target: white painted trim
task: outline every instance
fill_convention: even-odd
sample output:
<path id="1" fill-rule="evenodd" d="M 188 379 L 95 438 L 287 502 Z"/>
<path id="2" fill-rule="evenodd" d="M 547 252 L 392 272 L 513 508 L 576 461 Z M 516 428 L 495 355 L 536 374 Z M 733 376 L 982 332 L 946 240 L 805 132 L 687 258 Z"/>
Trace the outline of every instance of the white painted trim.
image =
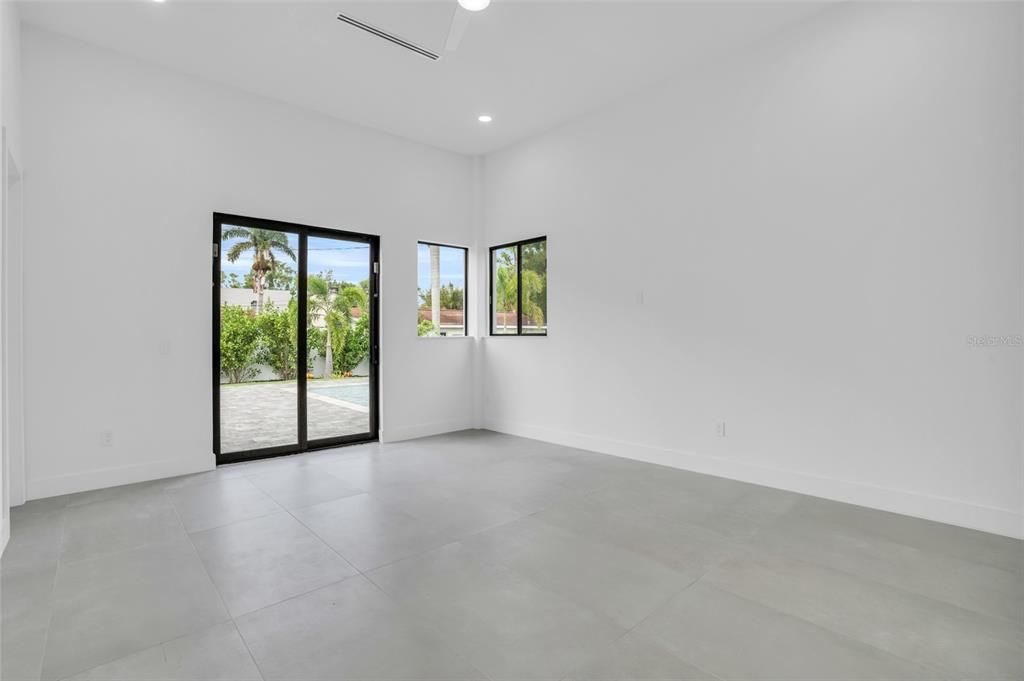
<path id="1" fill-rule="evenodd" d="M 1016 538 L 1024 538 L 1024 514 L 1013 510 L 980 505 L 965 501 L 819 476 L 802 472 L 760 466 L 704 454 L 631 443 L 497 419 L 487 418 L 484 427 L 494 431 L 686 470 L 702 473 L 901 514 Z"/>
<path id="2" fill-rule="evenodd" d="M 470 429 L 474 428 L 472 417 L 466 419 L 410 425 L 397 428 L 386 428 L 381 430 L 380 437 L 381 442 L 394 442 Z"/>
<path id="3" fill-rule="evenodd" d="M 10 516 L 9 516 L 3 518 L 2 527 L 0 530 L 0 555 L 1 557 L 10 539 Z"/>
<path id="4" fill-rule="evenodd" d="M 161 460 L 141 463 L 130 466 L 95 470 L 62 476 L 28 480 L 28 500 L 55 496 L 171 477 L 207 471 L 215 468 L 215 458 L 211 452 L 207 465 L 196 465 L 194 459 L 185 458 Z"/>

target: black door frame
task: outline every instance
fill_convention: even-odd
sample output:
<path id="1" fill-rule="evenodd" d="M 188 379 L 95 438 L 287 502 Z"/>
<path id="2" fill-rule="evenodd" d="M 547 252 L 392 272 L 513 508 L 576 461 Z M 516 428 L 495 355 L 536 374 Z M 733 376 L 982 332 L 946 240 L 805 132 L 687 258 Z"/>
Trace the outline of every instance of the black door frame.
<path id="1" fill-rule="evenodd" d="M 212 317 L 213 449 L 218 465 L 379 440 L 379 370 L 380 358 L 379 335 L 379 297 L 380 241 L 379 236 L 267 219 L 249 217 L 218 212 L 213 214 Z M 367 243 L 370 248 L 369 299 L 370 329 L 369 376 L 369 432 L 308 441 L 308 404 L 306 368 L 308 360 L 307 336 L 308 312 L 306 305 L 298 304 L 296 376 L 298 433 L 297 444 L 284 445 L 226 453 L 221 452 L 220 431 L 220 303 L 221 233 L 224 225 L 274 230 L 297 235 L 299 240 L 297 283 L 297 299 L 303 302 L 307 296 L 307 245 L 309 236 Z"/>

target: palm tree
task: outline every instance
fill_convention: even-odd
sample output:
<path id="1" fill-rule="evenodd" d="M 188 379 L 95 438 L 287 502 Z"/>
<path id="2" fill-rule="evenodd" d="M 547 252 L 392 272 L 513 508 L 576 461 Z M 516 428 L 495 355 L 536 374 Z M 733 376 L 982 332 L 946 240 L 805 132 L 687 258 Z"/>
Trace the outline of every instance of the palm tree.
<path id="1" fill-rule="evenodd" d="M 495 270 L 495 289 L 494 294 L 496 302 L 496 309 L 500 312 L 515 312 L 517 301 L 517 290 L 516 267 L 513 251 L 505 250 L 498 253 L 498 259 Z M 501 329 L 505 331 L 508 314 L 501 316 Z"/>
<path id="2" fill-rule="evenodd" d="M 273 230 L 239 227 L 228 227 L 223 231 L 222 239 L 242 239 L 231 247 L 227 254 L 227 259 L 234 263 L 243 254 L 249 251 L 253 251 L 252 266 L 252 288 L 257 297 L 257 315 L 263 311 L 264 292 L 266 288 L 268 274 L 277 269 L 279 253 L 286 255 L 295 261 L 296 257 L 288 242 L 288 238 L 285 233 Z"/>
<path id="3" fill-rule="evenodd" d="M 325 361 L 323 378 L 330 378 L 333 372 L 334 333 L 346 334 L 352 323 L 352 309 L 359 309 L 362 314 L 367 314 L 368 304 L 368 296 L 361 286 L 344 282 L 338 283 L 333 281 L 329 273 L 325 275 L 310 275 L 307 281 L 307 291 L 310 320 L 323 319 L 326 334 L 325 343 Z"/>
<path id="4" fill-rule="evenodd" d="M 333 371 L 333 356 L 332 329 L 336 322 L 333 302 L 334 296 L 332 289 L 335 284 L 327 277 L 319 275 L 310 275 L 307 281 L 307 296 L 310 322 L 322 318 L 326 330 L 325 359 L 323 378 L 329 378 Z"/>

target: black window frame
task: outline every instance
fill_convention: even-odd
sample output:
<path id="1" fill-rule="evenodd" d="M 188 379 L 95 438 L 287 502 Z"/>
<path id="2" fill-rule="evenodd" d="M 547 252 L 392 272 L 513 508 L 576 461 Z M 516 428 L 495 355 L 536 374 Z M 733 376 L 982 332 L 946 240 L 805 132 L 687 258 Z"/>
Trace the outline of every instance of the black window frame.
<path id="1" fill-rule="evenodd" d="M 464 288 L 463 333 L 463 337 L 469 337 L 469 281 L 469 247 L 432 241 L 417 240 L 417 251 L 419 245 L 434 246 L 459 249 L 463 250 L 464 282 L 463 290 Z M 456 336 L 438 335 L 440 336 L 428 336 L 428 338 L 460 338 Z M 417 280 L 419 275 L 417 268 Z"/>
<path id="2" fill-rule="evenodd" d="M 495 337 L 545 337 L 549 334 L 546 327 L 544 332 L 523 333 L 522 288 L 522 246 L 548 240 L 548 236 L 540 236 L 497 245 L 489 248 L 488 259 L 488 271 L 489 335 Z M 494 292 L 495 277 L 494 268 L 494 252 L 514 247 L 516 251 L 516 266 L 517 288 L 516 313 L 516 333 L 495 333 Z M 548 322 L 545 318 L 545 328 Z"/>

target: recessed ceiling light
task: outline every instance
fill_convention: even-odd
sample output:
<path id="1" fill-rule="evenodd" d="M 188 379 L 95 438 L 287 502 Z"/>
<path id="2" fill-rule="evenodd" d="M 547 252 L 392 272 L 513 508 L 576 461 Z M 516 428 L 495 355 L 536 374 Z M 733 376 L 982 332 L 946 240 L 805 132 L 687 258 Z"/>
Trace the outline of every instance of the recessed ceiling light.
<path id="1" fill-rule="evenodd" d="M 473 12 L 484 10 L 489 6 L 491 0 L 458 0 L 459 5 L 464 9 Z"/>
<path id="2" fill-rule="evenodd" d="M 152 0 L 157 3 L 161 3 L 165 2 L 165 0 Z"/>
<path id="3" fill-rule="evenodd" d="M 484 114 L 485 115 L 482 115 L 478 116 L 478 121 L 482 123 L 489 123 L 493 121 L 492 116 Z"/>

